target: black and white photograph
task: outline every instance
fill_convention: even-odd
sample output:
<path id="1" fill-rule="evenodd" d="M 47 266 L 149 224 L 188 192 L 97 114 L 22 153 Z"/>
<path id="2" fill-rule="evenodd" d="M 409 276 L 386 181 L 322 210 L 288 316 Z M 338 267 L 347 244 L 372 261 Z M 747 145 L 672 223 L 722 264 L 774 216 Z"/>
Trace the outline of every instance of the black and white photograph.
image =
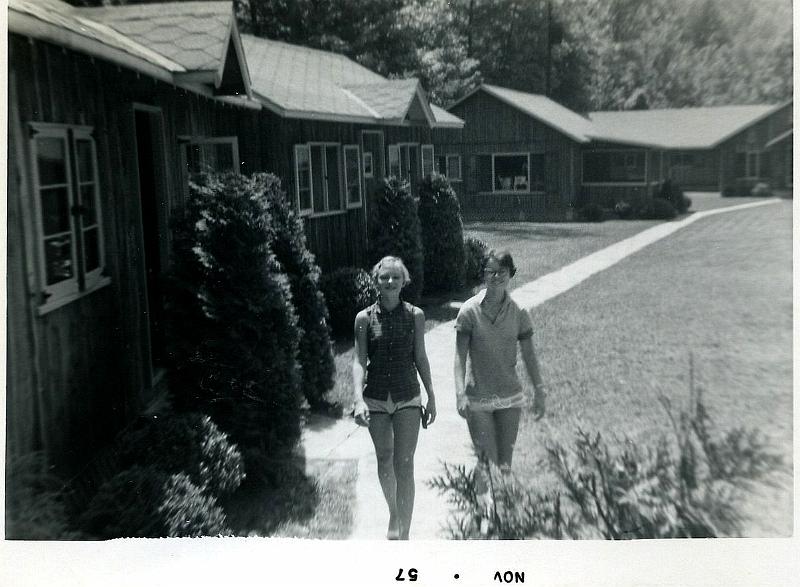
<path id="1" fill-rule="evenodd" d="M 497 585 L 791 585 L 800 570 L 796 557 L 793 275 L 793 1 L 782 0 L 6 0 L 5 200 L 4 535 L 0 577 L 17 585 L 148 585 L 242 581 L 267 585 Z"/>

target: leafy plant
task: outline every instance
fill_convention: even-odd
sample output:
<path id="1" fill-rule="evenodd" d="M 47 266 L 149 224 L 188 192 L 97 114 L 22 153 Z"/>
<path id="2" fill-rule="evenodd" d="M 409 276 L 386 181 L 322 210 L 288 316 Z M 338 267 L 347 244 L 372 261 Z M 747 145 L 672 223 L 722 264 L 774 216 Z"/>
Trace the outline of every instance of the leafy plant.
<path id="1" fill-rule="evenodd" d="M 167 306 L 169 323 L 172 388 L 177 408 L 182 411 L 199 411 L 209 414 L 243 451 L 249 474 L 258 474 L 266 464 L 265 458 L 290 453 L 300 436 L 300 365 L 298 358 L 300 331 L 292 296 L 290 282 L 274 252 L 277 234 L 267 192 L 270 184 L 263 175 L 248 176 L 230 173 L 218 175 L 204 175 L 190 185 L 190 195 L 184 213 L 176 222 L 174 243 L 175 259 Z"/>
<path id="2" fill-rule="evenodd" d="M 475 285 L 481 283 L 483 279 L 483 266 L 486 255 L 488 251 L 488 245 L 476 237 L 467 237 L 464 241 L 464 245 L 465 277 L 466 285 Z"/>
<path id="3" fill-rule="evenodd" d="M 214 496 L 219 496 L 234 491 L 241 483 L 245 476 L 243 459 L 237 447 L 230 442 L 227 435 L 219 430 L 209 417 L 198 413 L 189 413 L 149 419 L 123 433 L 116 442 L 121 468 L 128 468 L 136 465 L 157 467 L 170 474 L 185 473 L 194 485 Z"/>
<path id="4" fill-rule="evenodd" d="M 604 211 L 597 203 L 589 203 L 582 207 L 578 212 L 581 219 L 588 222 L 602 222 L 605 216 Z"/>
<path id="5" fill-rule="evenodd" d="M 66 540 L 82 538 L 81 534 L 72 527 L 62 491 L 64 483 L 57 475 L 53 474 L 44 454 L 40 452 L 33 452 L 9 458 L 6 467 L 7 472 L 6 487 L 6 538 L 11 539 L 34 540 Z"/>
<path id="6" fill-rule="evenodd" d="M 101 487 L 80 519 L 80 524 L 87 534 L 99 539 L 107 539 L 125 537 L 189 537 L 223 535 L 229 534 L 224 513 L 214 498 L 192 483 L 188 475 L 183 473 L 171 474 L 156 466 L 141 467 L 137 465 L 119 473 Z"/>
<path id="7" fill-rule="evenodd" d="M 760 182 L 755 184 L 751 190 L 750 195 L 754 197 L 769 197 L 773 194 L 768 183 Z"/>
<path id="8" fill-rule="evenodd" d="M 317 408 L 324 405 L 324 395 L 332 388 L 335 369 L 329 326 L 329 315 L 324 296 L 320 288 L 320 270 L 308 249 L 302 221 L 296 214 L 281 188 L 279 178 L 270 174 L 260 174 L 255 177 L 263 186 L 267 210 L 271 217 L 276 236 L 272 246 L 276 259 L 289 278 L 293 304 L 298 316 L 299 338 L 298 358 L 302 367 L 300 384 L 304 394 L 310 405 Z"/>
<path id="9" fill-rule="evenodd" d="M 614 207 L 615 212 L 620 219 L 630 219 L 634 217 L 634 207 L 628 202 L 623 200 L 616 203 Z"/>
<path id="10" fill-rule="evenodd" d="M 373 279 L 365 270 L 357 268 L 347 267 L 322 275 L 320 286 L 327 302 L 332 330 L 338 336 L 349 337 L 353 336 L 353 327 L 356 314 L 362 309 L 377 301 L 378 292 Z"/>
<path id="11" fill-rule="evenodd" d="M 675 208 L 669 201 L 657 197 L 645 201 L 639 208 L 637 212 L 637 216 L 642 219 L 665 220 L 673 219 L 677 216 L 677 212 Z"/>
<path id="12" fill-rule="evenodd" d="M 678 214 L 682 214 L 686 212 L 690 203 L 690 201 L 685 196 L 683 191 L 679 185 L 668 178 L 660 186 L 658 197 L 671 203 Z"/>
<path id="13" fill-rule="evenodd" d="M 691 384 L 689 409 L 674 417 L 668 400 L 661 400 L 672 423 L 673 435 L 660 437 L 652 446 L 640 447 L 627 439 L 621 447 L 611 447 L 599 433 L 591 434 L 578 429 L 574 445 L 568 449 L 556 443 L 547 447 L 546 467 L 556 476 L 556 488 L 548 493 L 526 489 L 511 476 L 489 467 L 492 506 L 486 509 L 478 498 L 474 474 L 463 467 L 445 467 L 444 475 L 433 480 L 430 485 L 446 495 L 459 511 L 450 522 L 450 531 L 454 538 L 532 538 L 536 537 L 628 539 L 732 536 L 740 534 L 743 520 L 740 506 L 743 496 L 759 483 L 768 483 L 773 475 L 785 468 L 782 458 L 768 449 L 759 432 L 736 428 L 719 437 L 710 430 L 710 420 L 700 392 Z"/>
<path id="14" fill-rule="evenodd" d="M 424 250 L 425 290 L 431 292 L 442 292 L 456 290 L 464 283 L 464 266 L 463 227 L 459 203 L 455 192 L 446 178 L 438 173 L 425 178 L 420 185 L 420 195 L 418 211 L 421 227 L 422 241 Z"/>
<path id="15" fill-rule="evenodd" d="M 414 303 L 418 301 L 424 286 L 424 258 L 419 217 L 417 211 L 417 202 L 411 194 L 408 182 L 392 177 L 386 179 L 377 191 L 374 203 L 371 207 L 369 250 L 370 266 L 386 255 L 399 256 L 404 262 L 411 276 L 411 282 L 402 290 L 402 295 L 405 300 Z"/>

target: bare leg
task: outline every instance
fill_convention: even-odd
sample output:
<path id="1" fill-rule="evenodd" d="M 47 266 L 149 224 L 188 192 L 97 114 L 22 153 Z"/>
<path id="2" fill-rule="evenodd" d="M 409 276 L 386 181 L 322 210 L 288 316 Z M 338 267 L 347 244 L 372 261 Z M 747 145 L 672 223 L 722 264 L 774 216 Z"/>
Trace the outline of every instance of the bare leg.
<path id="1" fill-rule="evenodd" d="M 385 413 L 371 413 L 370 418 L 369 431 L 375 448 L 379 481 L 389 509 L 390 518 L 387 538 L 396 540 L 399 535 L 397 509 L 397 485 L 394 468 L 394 437 L 392 417 Z"/>
<path id="2" fill-rule="evenodd" d="M 408 540 L 415 496 L 414 459 L 420 425 L 420 413 L 418 408 L 407 408 L 399 410 L 393 414 L 392 419 L 394 434 L 394 474 L 396 481 L 396 495 L 397 513 L 399 520 L 400 540 Z"/>
<path id="3" fill-rule="evenodd" d="M 480 412 L 468 410 L 467 415 L 468 428 L 478 457 L 478 467 L 476 471 L 476 485 L 479 493 L 485 493 L 488 489 L 487 468 L 489 462 L 498 463 L 498 452 L 494 417 L 492 412 Z"/>
<path id="4" fill-rule="evenodd" d="M 496 462 L 503 472 L 510 472 L 511 468 L 513 452 L 518 432 L 521 413 L 521 408 L 509 408 L 498 410 L 493 412 L 495 427 L 497 454 L 497 460 Z"/>

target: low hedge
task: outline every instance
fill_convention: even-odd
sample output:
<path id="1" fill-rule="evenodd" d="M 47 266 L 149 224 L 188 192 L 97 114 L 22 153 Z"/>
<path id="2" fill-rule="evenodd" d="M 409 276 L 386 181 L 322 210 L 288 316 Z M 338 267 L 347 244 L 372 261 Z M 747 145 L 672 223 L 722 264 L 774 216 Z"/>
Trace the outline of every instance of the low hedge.
<path id="1" fill-rule="evenodd" d="M 464 241 L 464 252 L 465 274 L 466 285 L 471 286 L 477 285 L 483 281 L 483 265 L 485 257 L 488 251 L 488 246 L 481 240 L 474 237 L 467 237 Z"/>

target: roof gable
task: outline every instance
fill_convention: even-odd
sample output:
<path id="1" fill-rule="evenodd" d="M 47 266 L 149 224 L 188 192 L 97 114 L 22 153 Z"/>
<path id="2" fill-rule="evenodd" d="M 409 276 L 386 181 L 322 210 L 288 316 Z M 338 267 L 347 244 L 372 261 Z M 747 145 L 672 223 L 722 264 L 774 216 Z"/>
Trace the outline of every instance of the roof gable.
<path id="1" fill-rule="evenodd" d="M 486 84 L 483 84 L 452 105 L 447 110 L 451 110 L 478 92 L 482 92 L 508 105 L 578 142 L 583 143 L 590 141 L 592 124 L 589 120 L 543 95 L 533 94 Z"/>

